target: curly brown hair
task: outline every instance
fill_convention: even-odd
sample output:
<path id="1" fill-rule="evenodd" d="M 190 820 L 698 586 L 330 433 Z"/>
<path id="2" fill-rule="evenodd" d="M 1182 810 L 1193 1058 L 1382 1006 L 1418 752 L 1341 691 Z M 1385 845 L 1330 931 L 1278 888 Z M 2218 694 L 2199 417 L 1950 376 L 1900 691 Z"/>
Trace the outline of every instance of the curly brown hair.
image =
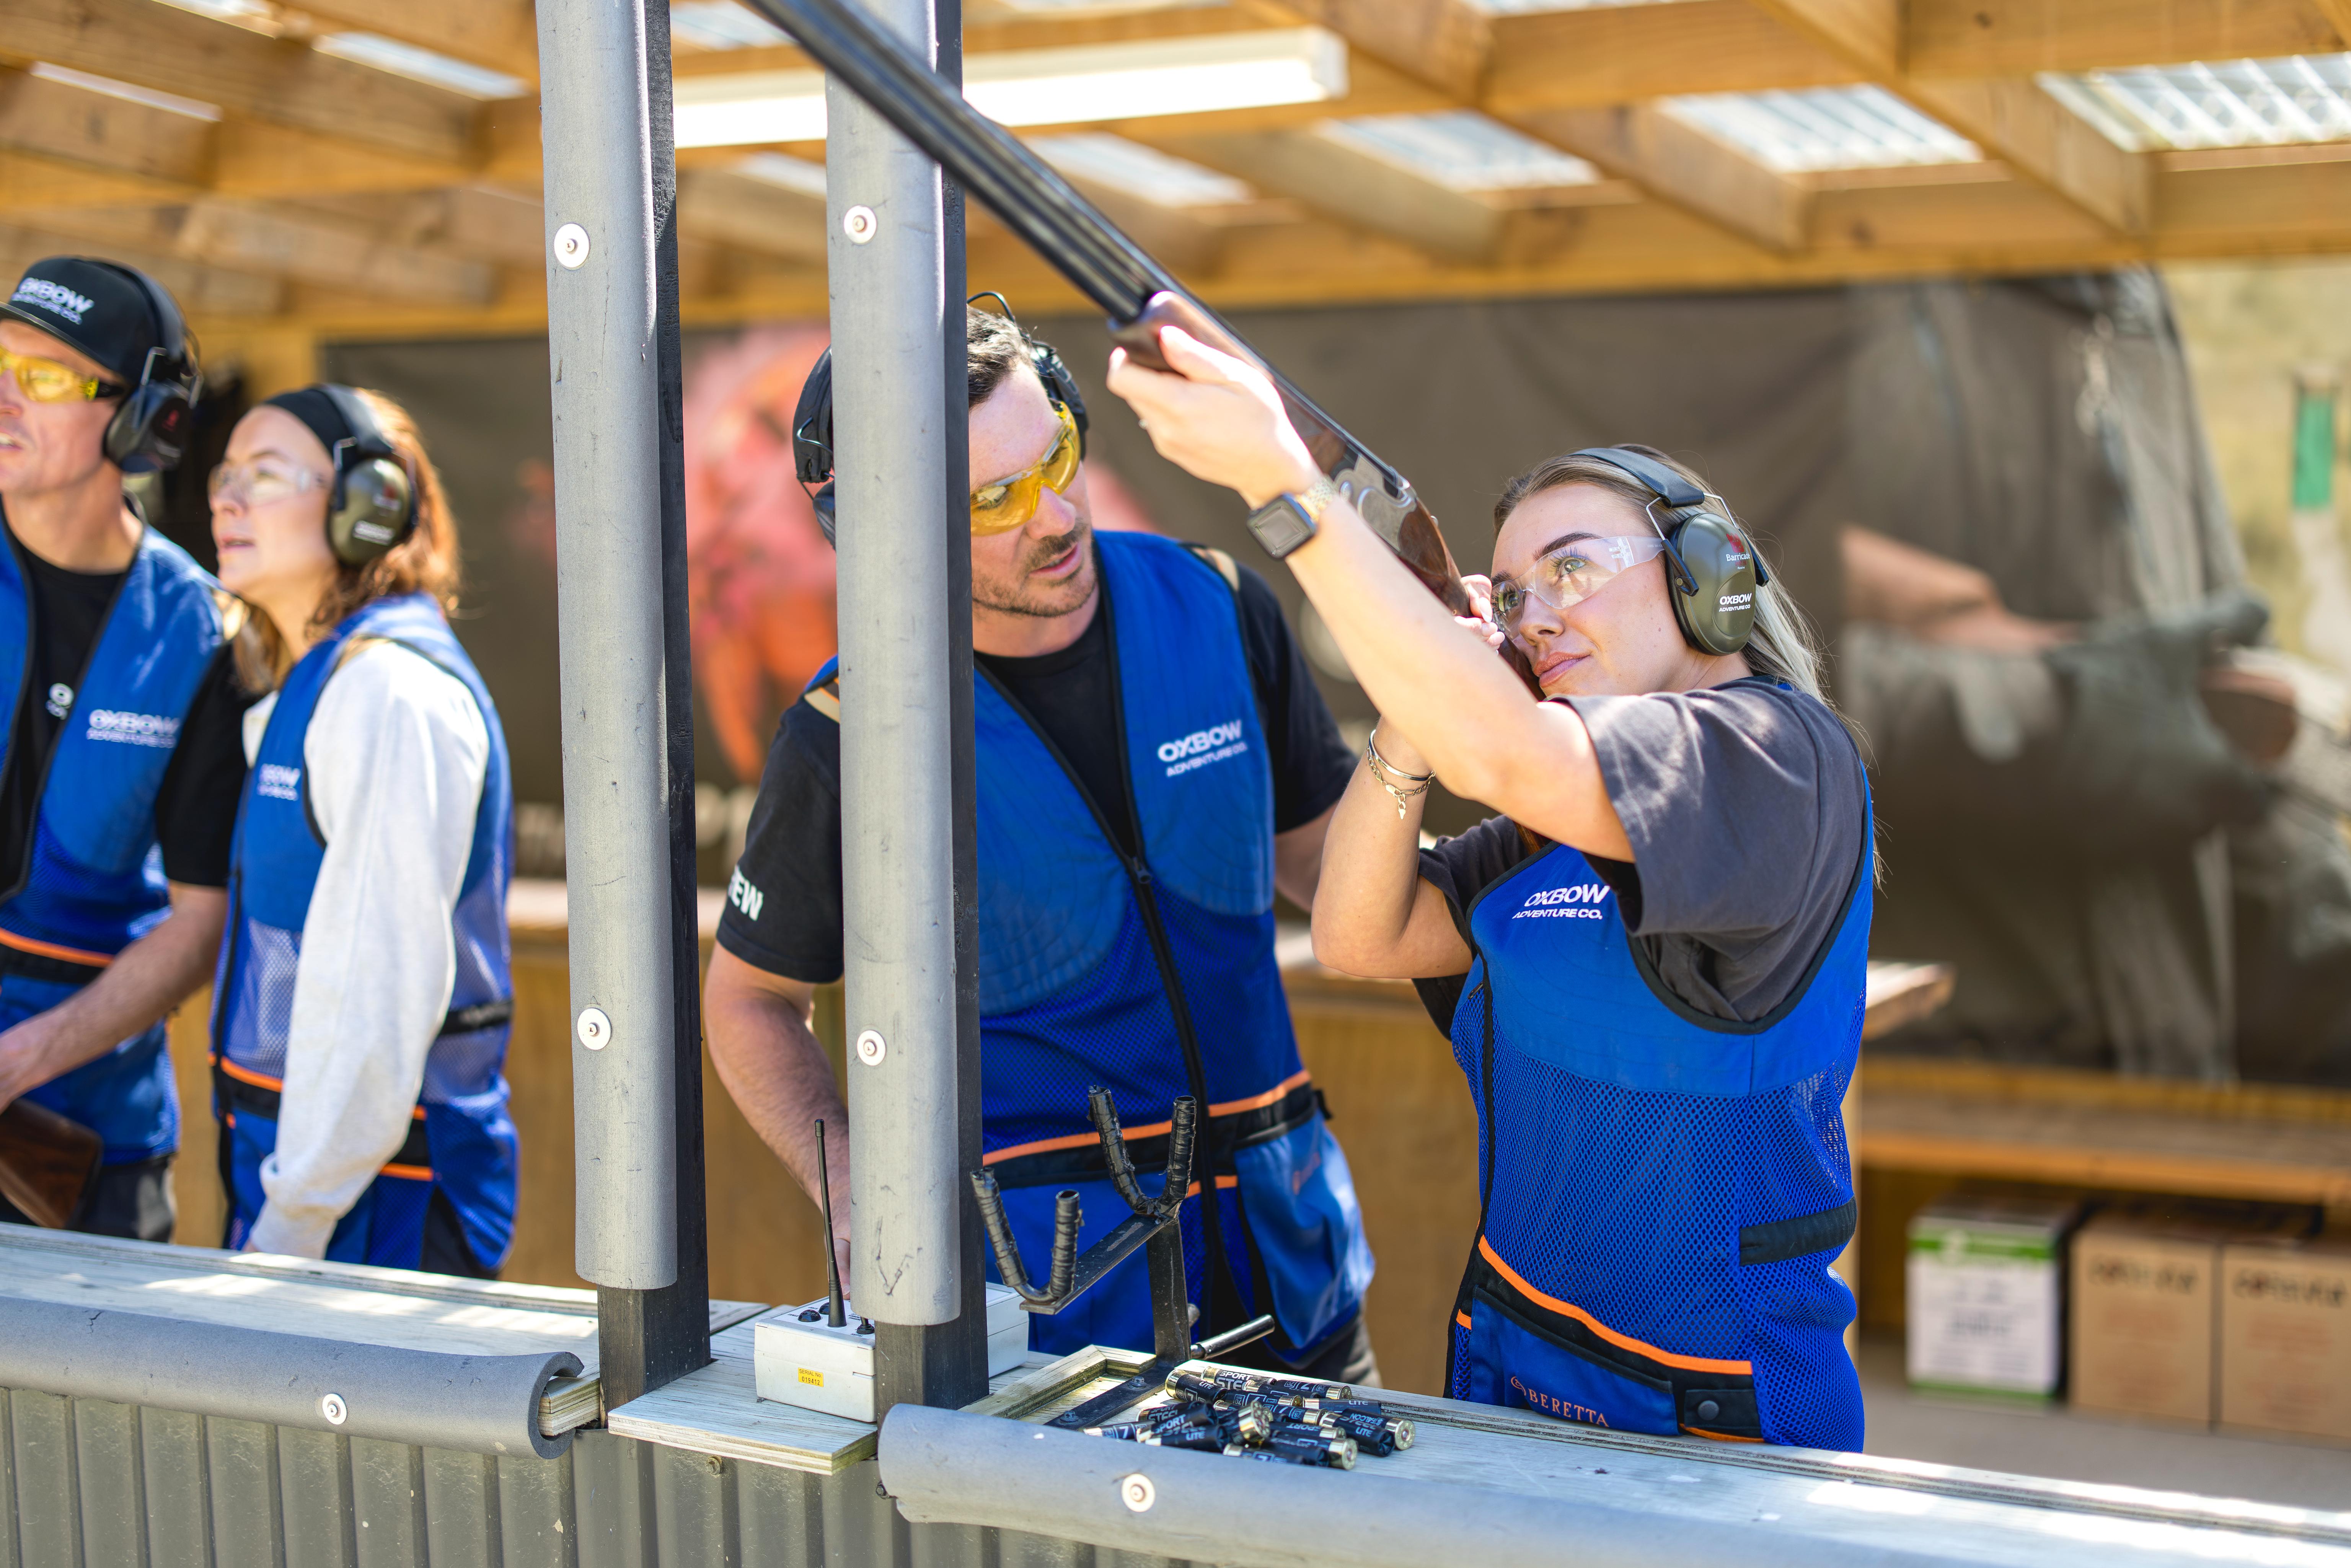
<path id="1" fill-rule="evenodd" d="M 461 581 L 458 527 L 443 482 L 410 412 L 383 393 L 370 389 L 354 389 L 392 445 L 409 465 L 417 480 L 417 519 L 409 538 L 363 567 L 339 563 L 333 586 L 322 597 L 306 630 L 314 636 L 333 627 L 357 610 L 376 600 L 423 591 L 448 612 L 455 610 Z M 287 640 L 266 614 L 253 611 L 233 635 L 233 655 L 241 682 L 255 694 L 276 689 L 294 663 Z"/>

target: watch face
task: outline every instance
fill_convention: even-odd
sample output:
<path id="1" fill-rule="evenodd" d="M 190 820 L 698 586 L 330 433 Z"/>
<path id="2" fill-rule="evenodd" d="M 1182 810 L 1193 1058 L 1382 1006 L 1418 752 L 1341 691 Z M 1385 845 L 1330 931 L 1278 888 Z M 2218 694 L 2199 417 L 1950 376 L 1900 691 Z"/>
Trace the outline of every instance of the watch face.
<path id="1" fill-rule="evenodd" d="M 1280 559 L 1313 537 L 1316 530 L 1312 520 L 1292 497 L 1280 496 L 1250 515 L 1249 527 L 1260 544 L 1274 559 Z"/>

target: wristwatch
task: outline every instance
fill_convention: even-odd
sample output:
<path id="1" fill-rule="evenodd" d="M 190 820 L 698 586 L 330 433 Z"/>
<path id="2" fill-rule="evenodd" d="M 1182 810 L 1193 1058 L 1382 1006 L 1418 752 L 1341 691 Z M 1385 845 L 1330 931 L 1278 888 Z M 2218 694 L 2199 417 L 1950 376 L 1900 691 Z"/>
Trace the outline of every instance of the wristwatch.
<path id="1" fill-rule="evenodd" d="M 1319 476 L 1305 491 L 1280 495 L 1249 515 L 1248 527 L 1261 547 L 1275 559 L 1283 559 L 1316 536 L 1322 514 L 1339 493 L 1328 476 Z"/>

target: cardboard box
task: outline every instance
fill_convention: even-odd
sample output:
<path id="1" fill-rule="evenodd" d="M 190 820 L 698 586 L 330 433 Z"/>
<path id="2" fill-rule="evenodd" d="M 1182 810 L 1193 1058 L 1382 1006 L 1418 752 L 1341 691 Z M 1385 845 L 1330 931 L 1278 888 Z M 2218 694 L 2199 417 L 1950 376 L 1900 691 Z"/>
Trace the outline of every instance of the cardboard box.
<path id="1" fill-rule="evenodd" d="M 1915 1386 L 2045 1400 L 2055 1395 L 2062 1375 L 2064 1245 L 2081 1207 L 2070 1197 L 1963 1188 L 1928 1205 L 1911 1220 L 1906 1267 L 1908 1379 Z"/>
<path id="2" fill-rule="evenodd" d="M 2228 1425 L 2351 1440 L 2351 1237 L 2331 1237 L 2296 1244 L 2240 1243 L 2223 1246 L 2220 1264 L 2220 1420 Z"/>
<path id="3" fill-rule="evenodd" d="M 2307 1231 L 2314 1216 L 2310 1209 L 2179 1199 L 2147 1198 L 2121 1203 L 2096 1215 L 2074 1236 L 2071 1270 L 2071 1390 L 2074 1404 L 2090 1409 L 2210 1425 L 2219 1417 L 2220 1276 L 2223 1246 L 2284 1242 Z"/>
<path id="4" fill-rule="evenodd" d="M 2217 1325 L 2216 1280 L 2220 1249 L 2219 1231 L 2127 1208 L 2096 1215 L 2074 1238 L 2072 1260 L 2071 1390 L 2073 1403 L 2084 1408 L 2206 1424 L 2215 1416 L 2214 1343 Z"/>

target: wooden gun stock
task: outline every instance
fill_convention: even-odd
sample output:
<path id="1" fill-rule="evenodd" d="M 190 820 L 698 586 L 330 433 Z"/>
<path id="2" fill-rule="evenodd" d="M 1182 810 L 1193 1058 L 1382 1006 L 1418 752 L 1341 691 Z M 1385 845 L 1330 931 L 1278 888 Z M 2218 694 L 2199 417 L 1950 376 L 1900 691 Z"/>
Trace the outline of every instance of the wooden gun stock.
<path id="1" fill-rule="evenodd" d="M 38 1226 L 63 1229 L 73 1218 L 100 1162 L 104 1144 L 95 1132 L 36 1103 L 20 1098 L 0 1112 L 0 1194 Z"/>

